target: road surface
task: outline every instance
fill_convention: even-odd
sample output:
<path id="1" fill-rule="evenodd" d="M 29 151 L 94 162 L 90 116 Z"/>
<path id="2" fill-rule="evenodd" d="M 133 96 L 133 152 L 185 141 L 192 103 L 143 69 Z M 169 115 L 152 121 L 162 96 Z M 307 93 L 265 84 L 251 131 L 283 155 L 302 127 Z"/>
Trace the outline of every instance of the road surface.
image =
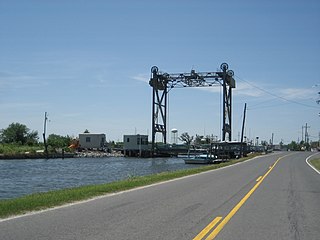
<path id="1" fill-rule="evenodd" d="M 320 175 L 306 164 L 305 159 L 313 153 L 305 152 L 284 152 L 264 156 L 233 166 L 140 189 L 107 196 L 86 202 L 29 215 L 0 221 L 0 239 L 5 240 L 34 239 L 96 239 L 199 239 L 269 239 L 320 239 Z"/>

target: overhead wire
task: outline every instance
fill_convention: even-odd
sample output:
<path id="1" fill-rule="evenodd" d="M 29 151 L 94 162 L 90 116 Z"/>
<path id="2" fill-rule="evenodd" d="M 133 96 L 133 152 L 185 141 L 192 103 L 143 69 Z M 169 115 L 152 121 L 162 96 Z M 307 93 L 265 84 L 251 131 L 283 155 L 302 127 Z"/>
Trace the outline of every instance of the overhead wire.
<path id="1" fill-rule="evenodd" d="M 247 81 L 236 75 L 235 76 L 238 80 L 242 81 L 251 86 L 263 92 L 276 98 L 281 99 L 289 103 L 292 103 L 300 105 L 307 107 L 318 109 L 318 107 L 310 105 L 295 101 L 295 100 L 288 99 L 284 97 L 278 95 L 264 89 L 257 86 L 253 84 L 248 81 Z M 269 101 L 269 100 L 255 105 L 256 106 Z M 273 100 L 275 99 L 271 99 L 271 100 L 272 101 Z M 248 110 L 252 110 L 252 107 L 251 109 Z M 277 106 L 279 105 L 274 105 Z"/>

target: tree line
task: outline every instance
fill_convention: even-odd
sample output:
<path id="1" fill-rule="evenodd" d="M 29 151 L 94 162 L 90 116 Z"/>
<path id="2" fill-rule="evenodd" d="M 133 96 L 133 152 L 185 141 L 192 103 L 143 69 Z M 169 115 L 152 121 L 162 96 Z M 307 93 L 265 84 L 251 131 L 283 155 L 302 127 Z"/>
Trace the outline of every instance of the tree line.
<path id="1" fill-rule="evenodd" d="M 19 123 L 11 123 L 8 127 L 0 130 L 0 144 L 11 144 L 19 146 L 39 146 L 43 147 L 43 143 L 39 141 L 39 136 L 38 131 L 34 131 L 29 129 L 26 125 Z M 67 148 L 71 143 L 73 138 L 69 136 L 62 136 L 55 134 L 50 134 L 47 139 L 47 144 L 51 149 L 62 148 Z M 179 140 L 183 142 L 190 147 L 191 143 L 194 142 L 194 144 L 209 143 L 214 136 L 202 136 L 198 135 L 194 136 L 190 136 L 187 132 L 181 134 Z M 288 149 L 297 151 L 302 150 L 306 150 L 310 149 L 311 145 L 302 141 L 299 144 L 293 141 L 287 145 Z M 89 132 L 87 129 L 85 132 Z"/>
<path id="2" fill-rule="evenodd" d="M 41 146 L 44 144 L 41 142 L 39 142 L 39 136 L 38 131 L 34 131 L 29 129 L 26 125 L 19 123 L 11 123 L 8 127 L 0 130 L 0 143 L 3 144 L 12 144 L 20 146 Z M 68 136 L 62 136 L 55 134 L 50 134 L 47 139 L 47 144 L 53 148 L 63 148 L 68 147 L 72 139 L 72 137 Z"/>

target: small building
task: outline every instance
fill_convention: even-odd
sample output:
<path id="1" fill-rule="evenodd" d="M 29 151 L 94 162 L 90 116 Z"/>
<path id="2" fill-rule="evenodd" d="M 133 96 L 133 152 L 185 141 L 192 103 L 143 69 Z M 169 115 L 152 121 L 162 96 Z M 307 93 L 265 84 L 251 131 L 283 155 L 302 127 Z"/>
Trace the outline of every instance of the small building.
<path id="1" fill-rule="evenodd" d="M 106 135 L 104 134 L 86 133 L 81 133 L 83 134 L 79 134 L 79 147 L 83 149 L 97 149 L 101 150 L 105 148 L 106 146 Z"/>
<path id="2" fill-rule="evenodd" d="M 150 148 L 148 144 L 148 135 L 143 135 L 137 134 L 135 135 L 124 135 L 123 139 L 124 147 L 123 145 L 124 150 L 124 154 L 125 156 L 134 157 L 145 157 L 150 155 Z"/>

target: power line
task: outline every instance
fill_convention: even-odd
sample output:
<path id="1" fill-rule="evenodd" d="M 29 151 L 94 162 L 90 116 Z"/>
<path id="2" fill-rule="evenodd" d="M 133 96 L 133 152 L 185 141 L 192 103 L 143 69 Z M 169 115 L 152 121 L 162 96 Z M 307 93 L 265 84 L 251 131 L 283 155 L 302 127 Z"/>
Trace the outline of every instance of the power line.
<path id="1" fill-rule="evenodd" d="M 271 108 L 285 105 L 289 104 L 291 103 L 285 102 L 287 103 L 277 104 L 269 105 L 265 106 L 261 106 L 257 107 L 257 106 L 262 104 L 266 102 L 268 101 L 266 101 L 258 104 L 252 105 L 254 106 L 247 109 L 248 110 L 263 109 L 267 108 Z"/>
<path id="2" fill-rule="evenodd" d="M 236 75 L 234 76 L 237 77 L 238 80 L 242 81 L 255 88 L 263 92 L 276 98 L 281 99 L 288 102 L 300 105 L 307 107 L 318 109 L 316 106 L 314 106 L 306 104 L 292 100 L 286 98 L 273 93 L 268 91 L 253 84 L 243 79 Z"/>

